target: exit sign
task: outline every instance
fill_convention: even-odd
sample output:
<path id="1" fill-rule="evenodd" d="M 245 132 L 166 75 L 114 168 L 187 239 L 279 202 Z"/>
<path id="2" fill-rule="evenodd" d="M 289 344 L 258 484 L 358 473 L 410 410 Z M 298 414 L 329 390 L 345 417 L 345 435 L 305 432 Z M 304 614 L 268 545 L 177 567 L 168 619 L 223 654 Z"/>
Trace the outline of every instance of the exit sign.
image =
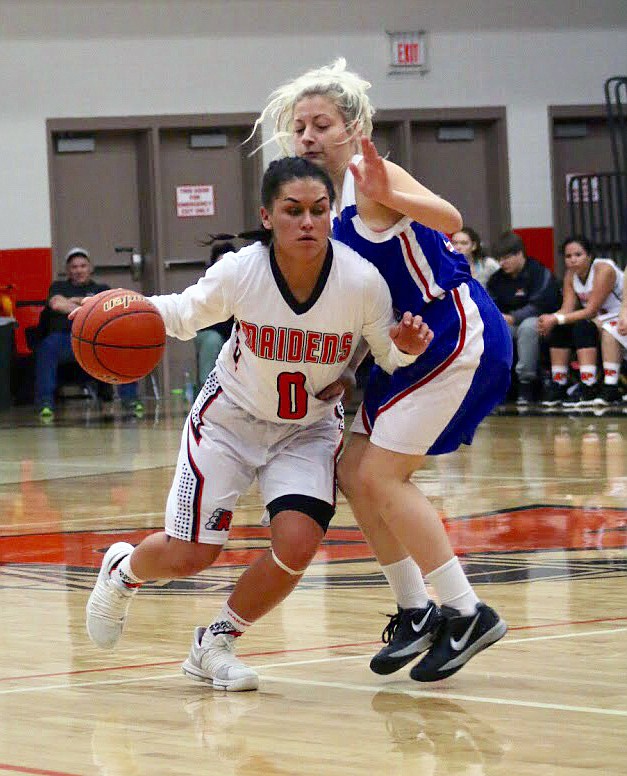
<path id="1" fill-rule="evenodd" d="M 388 32 L 391 50 L 391 72 L 396 73 L 408 71 L 425 73 L 427 69 L 425 37 L 425 31 L 408 32 Z"/>

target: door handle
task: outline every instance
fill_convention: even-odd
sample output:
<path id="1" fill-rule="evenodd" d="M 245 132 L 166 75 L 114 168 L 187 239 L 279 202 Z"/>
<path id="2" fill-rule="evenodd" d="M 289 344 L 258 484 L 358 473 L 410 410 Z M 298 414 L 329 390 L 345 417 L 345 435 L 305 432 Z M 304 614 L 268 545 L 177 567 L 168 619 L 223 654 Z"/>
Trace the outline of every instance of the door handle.
<path id="1" fill-rule="evenodd" d="M 135 247 L 116 246 L 114 250 L 117 253 L 128 253 L 130 256 L 129 261 L 129 265 L 132 281 L 140 281 L 143 272 L 144 262 L 144 256 L 133 248 Z"/>
<path id="2" fill-rule="evenodd" d="M 168 259 L 164 261 L 165 270 L 176 268 L 207 268 L 207 264 L 206 260 L 200 259 Z"/>

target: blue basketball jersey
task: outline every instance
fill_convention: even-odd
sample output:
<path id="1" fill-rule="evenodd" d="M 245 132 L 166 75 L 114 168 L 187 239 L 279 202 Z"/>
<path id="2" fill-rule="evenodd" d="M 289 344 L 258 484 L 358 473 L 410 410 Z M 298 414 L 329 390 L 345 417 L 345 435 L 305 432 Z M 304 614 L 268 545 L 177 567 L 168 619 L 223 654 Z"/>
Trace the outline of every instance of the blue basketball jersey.
<path id="1" fill-rule="evenodd" d="M 444 234 L 404 217 L 386 231 L 375 232 L 364 224 L 357 212 L 354 177 L 348 168 L 343 183 L 341 212 L 333 211 L 333 237 L 348 245 L 376 266 L 388 284 L 397 316 L 407 311 L 421 315 L 434 333 L 434 338 L 427 351 L 412 364 L 389 375 L 375 366 L 371 373 L 362 408 L 361 423 L 367 433 L 376 434 L 377 422 L 385 439 L 379 446 L 417 454 L 438 454 L 452 451 L 462 443 L 469 444 L 479 423 L 498 404 L 503 401 L 509 385 L 512 359 L 512 341 L 503 317 L 483 288 L 472 277 L 470 268 L 464 256 L 454 251 L 452 244 Z M 412 411 L 408 404 L 423 395 L 429 405 L 425 411 L 431 414 L 428 440 L 422 429 L 425 423 L 410 421 Z M 435 412 L 432 397 L 434 391 L 451 396 L 449 405 Z M 401 421 L 395 411 L 392 431 L 386 418 L 392 408 L 404 406 L 406 401 L 408 406 Z M 450 380 L 467 387 L 461 397 L 450 391 Z M 398 447 L 388 441 L 393 437 L 399 440 Z M 354 156 L 352 162 L 358 164 L 362 156 Z"/>
<path id="2" fill-rule="evenodd" d="M 384 232 L 375 232 L 364 225 L 357 213 L 354 177 L 348 169 L 343 184 L 341 213 L 334 212 L 333 225 L 333 237 L 351 247 L 375 265 L 388 284 L 396 311 L 401 314 L 406 310 L 422 315 L 424 306 L 437 299 L 442 299 L 445 293 L 472 279 L 471 270 L 464 256 L 455 252 L 449 239 L 441 233 L 405 217 Z M 355 156 L 352 160 L 356 165 L 361 160 L 361 156 Z"/>

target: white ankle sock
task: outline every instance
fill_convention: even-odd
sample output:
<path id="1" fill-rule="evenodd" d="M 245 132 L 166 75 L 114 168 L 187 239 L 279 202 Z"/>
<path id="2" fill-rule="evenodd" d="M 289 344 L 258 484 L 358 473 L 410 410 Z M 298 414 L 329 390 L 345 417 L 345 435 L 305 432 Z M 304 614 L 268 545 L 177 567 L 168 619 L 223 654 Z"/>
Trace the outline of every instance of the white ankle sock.
<path id="1" fill-rule="evenodd" d="M 140 587 L 146 580 L 141 579 L 134 574 L 130 564 L 132 553 L 123 558 L 115 569 L 111 573 L 111 578 L 116 582 L 127 588 L 132 589 Z"/>
<path id="2" fill-rule="evenodd" d="M 413 608 L 424 608 L 428 602 L 428 595 L 420 569 L 411 556 L 400 561 L 381 567 L 384 574 L 395 596 L 398 606 L 404 609 Z"/>
<path id="3" fill-rule="evenodd" d="M 424 577 L 434 588 L 441 604 L 455 608 L 464 615 L 468 615 L 474 613 L 476 605 L 479 601 L 466 576 L 457 557 L 454 557 L 447 562 Z"/>
<path id="4" fill-rule="evenodd" d="M 607 385 L 618 385 L 620 373 L 621 365 L 620 363 L 610 362 L 603 361 L 604 377 L 604 383 Z"/>
<path id="5" fill-rule="evenodd" d="M 587 365 L 580 364 L 580 378 L 582 383 L 589 386 L 595 384 L 597 376 L 597 369 L 596 364 L 592 365 L 586 364 Z"/>
<path id="6" fill-rule="evenodd" d="M 206 645 L 208 641 L 216 635 L 223 634 L 227 634 L 237 637 L 241 636 L 252 623 L 244 619 L 234 612 L 226 602 L 217 617 L 214 620 L 207 628 L 202 640 L 203 645 Z"/>
<path id="7" fill-rule="evenodd" d="M 559 385 L 566 385 L 568 381 L 568 376 L 567 367 L 553 367 L 552 365 L 551 370 L 552 376 L 552 380 Z"/>

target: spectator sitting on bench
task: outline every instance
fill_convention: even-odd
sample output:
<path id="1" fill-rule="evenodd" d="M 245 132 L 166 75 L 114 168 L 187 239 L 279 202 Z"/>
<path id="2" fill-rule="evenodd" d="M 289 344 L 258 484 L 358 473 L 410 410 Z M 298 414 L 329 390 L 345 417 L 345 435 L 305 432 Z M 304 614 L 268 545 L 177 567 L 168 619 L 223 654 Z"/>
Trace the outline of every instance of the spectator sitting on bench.
<path id="1" fill-rule="evenodd" d="M 57 384 L 57 372 L 59 364 L 76 363 L 71 344 L 71 323 L 68 319 L 69 313 L 80 305 L 83 298 L 110 289 L 107 285 L 95 282 L 92 278 L 92 267 L 88 250 L 80 247 L 74 247 L 65 256 L 67 279 L 53 281 L 49 289 L 47 301 L 40 320 L 40 339 L 35 348 L 35 407 L 42 421 L 51 420 L 54 416 L 54 401 Z M 143 407 L 137 399 L 137 383 L 119 385 L 119 395 L 123 402 L 137 414 L 141 414 Z"/>
<path id="2" fill-rule="evenodd" d="M 515 369 L 518 380 L 517 405 L 527 405 L 534 400 L 534 384 L 537 380 L 540 360 L 540 343 L 537 325 L 538 317 L 544 313 L 551 313 L 559 308 L 561 300 L 559 285 L 551 272 L 538 261 L 527 256 L 522 238 L 511 230 L 502 234 L 494 248 L 493 255 L 500 265 L 500 269 L 488 279 L 487 289 L 501 312 L 509 328 L 517 355 Z"/>

